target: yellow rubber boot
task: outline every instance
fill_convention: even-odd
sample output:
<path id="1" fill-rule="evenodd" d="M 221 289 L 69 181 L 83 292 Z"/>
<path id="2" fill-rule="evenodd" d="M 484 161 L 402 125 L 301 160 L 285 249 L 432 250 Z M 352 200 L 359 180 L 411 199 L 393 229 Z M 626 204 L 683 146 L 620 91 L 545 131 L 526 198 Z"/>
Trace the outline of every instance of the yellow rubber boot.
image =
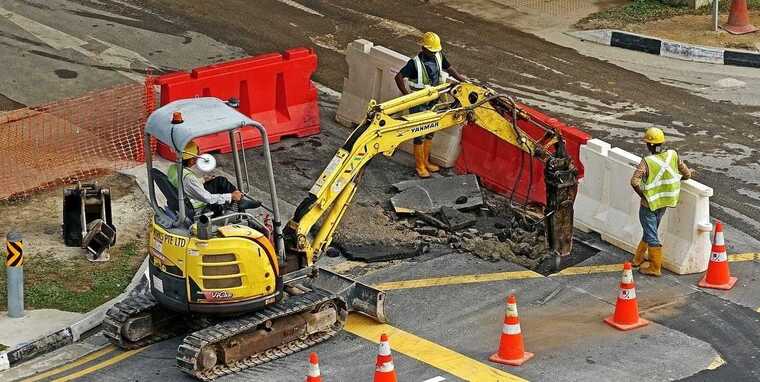
<path id="1" fill-rule="evenodd" d="M 641 241 L 638 246 L 635 253 L 632 262 L 633 267 L 638 267 L 644 262 L 645 258 L 645 254 L 647 253 L 648 247 L 647 243 L 643 241 Z"/>
<path id="2" fill-rule="evenodd" d="M 429 178 L 430 174 L 428 171 L 425 163 L 424 150 L 423 144 L 414 144 L 414 150 L 415 162 L 416 166 L 415 166 L 417 174 L 420 178 Z"/>
<path id="3" fill-rule="evenodd" d="M 429 172 L 437 172 L 440 170 L 439 166 L 435 165 L 430 162 L 430 155 L 432 147 L 432 139 L 425 139 L 423 145 L 423 152 L 424 156 L 425 166 Z"/>
<path id="4" fill-rule="evenodd" d="M 647 266 L 643 266 L 639 268 L 639 272 L 646 275 L 656 276 L 657 277 L 661 276 L 661 269 L 663 258 L 661 245 L 656 247 L 649 247 L 649 261 Z"/>

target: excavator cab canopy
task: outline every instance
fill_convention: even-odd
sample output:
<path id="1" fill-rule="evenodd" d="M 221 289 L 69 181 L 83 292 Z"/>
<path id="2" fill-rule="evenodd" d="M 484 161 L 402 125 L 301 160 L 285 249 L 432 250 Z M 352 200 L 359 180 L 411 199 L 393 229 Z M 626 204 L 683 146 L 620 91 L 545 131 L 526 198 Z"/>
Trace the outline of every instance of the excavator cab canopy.
<path id="1" fill-rule="evenodd" d="M 147 119 L 144 139 L 149 196 L 153 209 L 157 216 L 165 216 L 164 211 L 157 205 L 154 180 L 158 173 L 154 172 L 150 143 L 152 137 L 166 145 L 175 153 L 176 163 L 179 167 L 179 173 L 183 175 L 183 152 L 188 143 L 197 138 L 222 133 L 228 133 L 238 190 L 246 194 L 250 186 L 240 128 L 255 128 L 260 134 L 263 144 L 263 150 L 268 178 L 271 203 L 278 252 L 282 252 L 281 217 L 279 211 L 268 138 L 266 131 L 263 125 L 235 109 L 237 102 L 233 99 L 226 102 L 216 97 L 202 97 L 173 101 L 155 110 Z M 177 218 L 170 224 L 174 227 L 187 229 L 192 223 L 192 216 L 188 216 L 188 206 L 180 175 L 176 189 Z M 209 154 L 198 155 L 200 170 L 211 171 L 215 165 L 215 159 Z M 206 166 L 201 166 L 201 162 L 206 162 Z"/>
<path id="2" fill-rule="evenodd" d="M 186 145 L 192 140 L 199 137 L 225 132 L 247 126 L 262 126 L 257 122 L 230 106 L 220 99 L 213 97 L 204 97 L 178 100 L 165 105 L 154 111 L 148 118 L 145 129 L 145 133 L 155 138 L 169 147 L 180 156 Z M 176 112 L 181 113 L 182 123 L 172 123 Z"/>

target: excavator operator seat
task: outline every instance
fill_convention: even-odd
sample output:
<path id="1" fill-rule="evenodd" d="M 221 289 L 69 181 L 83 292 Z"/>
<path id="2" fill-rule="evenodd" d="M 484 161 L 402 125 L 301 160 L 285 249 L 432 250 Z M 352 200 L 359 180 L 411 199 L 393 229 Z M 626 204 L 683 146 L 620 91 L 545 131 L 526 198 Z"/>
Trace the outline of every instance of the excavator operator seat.
<path id="1" fill-rule="evenodd" d="M 172 212 L 175 216 L 178 215 L 179 208 L 178 197 L 178 191 L 169 181 L 167 176 L 157 168 L 151 168 L 151 176 L 161 192 L 166 198 L 168 210 Z M 185 200 L 185 205 L 186 215 L 194 217 L 195 215 L 192 204 L 188 197 Z"/>

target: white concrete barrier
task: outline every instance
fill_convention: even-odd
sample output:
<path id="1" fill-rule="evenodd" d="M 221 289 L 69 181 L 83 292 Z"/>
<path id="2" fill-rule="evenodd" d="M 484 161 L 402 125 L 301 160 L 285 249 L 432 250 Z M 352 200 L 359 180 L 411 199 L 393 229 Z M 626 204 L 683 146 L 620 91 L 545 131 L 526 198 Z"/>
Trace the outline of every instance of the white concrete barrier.
<path id="1" fill-rule="evenodd" d="M 401 96 L 394 79 L 399 70 L 405 65 L 410 57 L 362 39 L 358 39 L 348 44 L 346 51 L 346 59 L 348 66 L 348 75 L 344 80 L 343 91 L 335 119 L 341 124 L 348 127 L 354 127 L 366 118 L 368 102 L 373 99 L 380 103 Z M 431 153 L 431 162 L 444 167 L 453 167 L 460 152 L 461 126 L 437 132 L 434 138 Z M 401 150 L 411 153 L 413 147 L 410 141 L 399 146 Z M 444 78 L 449 77 L 444 72 Z"/>
<path id="2" fill-rule="evenodd" d="M 628 252 L 633 253 L 642 237 L 642 229 L 639 222 L 638 215 L 640 200 L 630 186 L 630 179 L 641 158 L 619 148 L 610 148 L 610 144 L 593 138 L 581 147 L 580 158 L 585 168 L 585 177 L 581 182 L 575 204 L 575 226 L 582 230 L 599 232 L 602 239 Z M 706 270 L 711 250 L 710 233 L 712 229 L 709 213 L 709 198 L 712 194 L 712 189 L 693 180 L 682 182 L 679 206 L 668 210 L 660 227 L 659 236 L 663 244 L 664 260 L 664 267 L 678 274 L 700 273 Z"/>

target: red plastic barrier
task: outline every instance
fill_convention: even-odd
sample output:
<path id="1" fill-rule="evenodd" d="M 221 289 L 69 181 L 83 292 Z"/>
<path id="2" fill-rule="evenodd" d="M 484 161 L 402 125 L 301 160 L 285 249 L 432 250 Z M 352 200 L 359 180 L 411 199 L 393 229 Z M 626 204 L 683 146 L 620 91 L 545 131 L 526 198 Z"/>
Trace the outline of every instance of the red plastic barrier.
<path id="1" fill-rule="evenodd" d="M 479 176 L 484 186 L 498 193 L 509 196 L 512 192 L 515 182 L 519 178 L 514 194 L 515 200 L 523 202 L 527 201 L 546 204 L 546 191 L 543 172 L 543 163 L 514 146 L 500 140 L 496 136 L 474 124 L 469 124 L 462 130 L 461 151 L 454 168 L 457 173 L 473 173 Z M 565 139 L 567 150 L 579 172 L 578 179 L 582 178 L 584 174 L 584 169 L 579 157 L 580 146 L 590 139 L 590 135 L 524 105 L 520 105 L 522 109 L 534 119 L 541 121 L 548 126 L 558 127 Z M 522 119 L 517 125 L 534 139 L 541 139 L 544 131 Z M 522 174 L 519 173 L 522 161 Z"/>
<path id="2" fill-rule="evenodd" d="M 317 55 L 312 49 L 298 48 L 279 53 L 273 53 L 240 59 L 193 69 L 190 73 L 184 72 L 175 72 L 158 77 L 156 82 L 161 88 L 161 105 L 180 99 L 211 96 L 226 100 L 234 97 L 240 100 L 239 111 L 262 123 L 266 129 L 270 142 L 276 142 L 287 136 L 302 137 L 319 133 L 320 125 L 317 91 L 310 79 L 317 66 Z M 202 153 L 218 151 L 226 153 L 231 151 L 228 134 L 219 134 L 195 139 Z M 242 134 L 245 147 L 254 147 L 262 144 L 262 140 L 258 132 L 252 128 L 243 128 Z M 168 146 L 159 143 L 158 151 L 160 155 L 168 159 L 174 159 L 174 154 Z"/>

